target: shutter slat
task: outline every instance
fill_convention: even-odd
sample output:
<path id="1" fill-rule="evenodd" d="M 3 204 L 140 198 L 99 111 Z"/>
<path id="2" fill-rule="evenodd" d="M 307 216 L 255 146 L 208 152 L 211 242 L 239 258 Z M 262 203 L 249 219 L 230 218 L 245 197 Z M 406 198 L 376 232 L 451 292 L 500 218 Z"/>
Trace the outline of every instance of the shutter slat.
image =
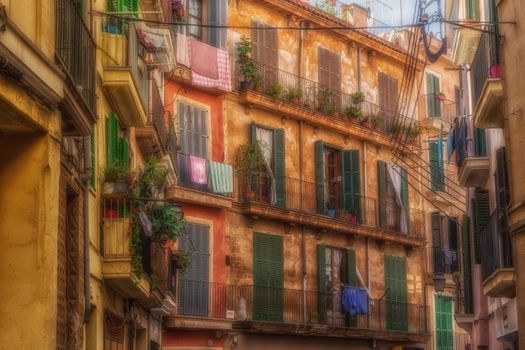
<path id="1" fill-rule="evenodd" d="M 346 210 L 351 211 L 351 209 L 358 218 L 361 216 L 360 180 L 360 171 L 359 150 L 351 150 L 347 151 L 343 151 L 342 154 L 343 184 L 343 191 L 344 205 Z"/>
<path id="2" fill-rule="evenodd" d="M 475 239 L 475 259 L 476 263 L 481 263 L 481 234 L 482 230 L 489 220 L 490 214 L 489 192 L 485 190 L 481 189 L 476 189 L 474 203 L 474 217 Z"/>
<path id="3" fill-rule="evenodd" d="M 90 142 L 91 162 L 91 168 L 90 185 L 92 189 L 96 189 L 96 147 L 95 130 L 93 130 L 90 137 Z"/>
<path id="4" fill-rule="evenodd" d="M 387 191 L 387 184 L 386 163 L 380 160 L 377 162 L 378 166 L 378 187 L 379 197 L 380 219 L 380 227 L 386 227 L 387 223 L 387 205 L 386 201 Z"/>
<path id="5" fill-rule="evenodd" d="M 346 258 L 347 267 L 346 265 L 347 271 L 347 280 L 346 282 L 348 285 L 356 287 L 357 285 L 356 261 L 356 255 L 355 251 L 351 249 L 347 249 L 346 254 L 347 252 L 347 260 Z"/>
<path id="6" fill-rule="evenodd" d="M 285 207 L 286 206 L 285 169 L 285 134 L 284 129 L 275 129 L 274 132 L 274 165 L 275 173 L 274 175 L 275 179 L 276 199 L 276 203 L 278 206 Z"/>
<path id="7" fill-rule="evenodd" d="M 314 146 L 315 148 L 315 165 L 316 187 L 316 195 L 317 209 L 318 213 L 325 214 L 326 212 L 326 207 L 324 195 L 325 193 L 325 175 L 324 152 L 324 142 L 319 140 L 315 142 Z"/>
<path id="8" fill-rule="evenodd" d="M 328 293 L 328 280 L 326 274 L 326 245 L 317 245 L 317 259 L 318 267 L 317 271 L 318 275 L 318 304 L 319 320 L 322 324 L 326 323 L 327 299 L 329 297 Z"/>

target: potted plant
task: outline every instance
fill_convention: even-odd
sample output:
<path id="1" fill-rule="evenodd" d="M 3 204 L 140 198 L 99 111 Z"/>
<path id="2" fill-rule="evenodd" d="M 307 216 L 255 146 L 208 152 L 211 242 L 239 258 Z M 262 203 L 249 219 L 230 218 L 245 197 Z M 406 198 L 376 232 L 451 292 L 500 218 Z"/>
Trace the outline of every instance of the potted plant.
<path id="1" fill-rule="evenodd" d="M 277 82 L 272 82 L 268 87 L 267 92 L 270 97 L 276 100 L 280 100 L 283 96 L 284 88 Z"/>
<path id="2" fill-rule="evenodd" d="M 370 118 L 370 122 L 372 127 L 375 131 L 379 131 L 379 128 L 381 119 L 380 115 L 376 114 L 372 114 L 368 117 Z"/>
<path id="3" fill-rule="evenodd" d="M 351 94 L 350 96 L 354 105 L 359 105 L 365 101 L 365 96 L 363 92 L 358 91 Z"/>
<path id="4" fill-rule="evenodd" d="M 155 158 L 151 158 L 145 162 L 143 168 L 139 169 L 134 177 L 135 179 L 132 183 L 132 190 L 135 191 L 136 195 L 141 198 L 163 198 L 165 188 L 168 182 L 168 177 L 170 173 L 168 167 L 159 160 Z"/>
<path id="5" fill-rule="evenodd" d="M 362 115 L 359 119 L 360 124 L 365 127 L 370 128 L 370 124 L 369 117 L 368 115 Z"/>
<path id="6" fill-rule="evenodd" d="M 440 92 L 438 94 L 437 92 L 435 96 L 436 98 L 436 99 L 440 101 L 444 101 L 446 98 L 445 94 Z"/>
<path id="7" fill-rule="evenodd" d="M 400 122 L 396 121 L 393 121 L 390 128 L 392 136 L 398 136 L 401 132 L 403 128 L 403 126 Z"/>
<path id="8" fill-rule="evenodd" d="M 286 93 L 286 98 L 290 103 L 295 105 L 299 105 L 301 99 L 303 94 L 301 89 L 297 87 L 291 87 L 290 89 L 289 87 Z"/>
<path id="9" fill-rule="evenodd" d="M 127 166 L 124 165 L 119 162 L 115 162 L 108 166 L 103 170 L 104 176 L 104 182 L 102 186 L 102 190 L 103 194 L 124 194 L 128 192 L 128 182 L 130 177 L 130 173 Z"/>
<path id="10" fill-rule="evenodd" d="M 360 107 L 353 104 L 345 108 L 345 115 L 351 120 L 355 122 L 356 121 L 357 121 L 362 117 L 363 113 Z"/>
<path id="11" fill-rule="evenodd" d="M 331 88 L 327 87 L 320 87 L 318 91 L 317 101 L 318 105 L 318 109 L 320 112 L 328 114 L 332 114 L 335 110 L 335 105 L 332 100 L 332 96 L 333 94 Z"/>
<path id="12" fill-rule="evenodd" d="M 148 211 L 148 217 L 151 223 L 152 235 L 155 241 L 164 243 L 168 241 L 176 241 L 185 225 L 184 221 L 171 204 L 165 203 L 166 204 L 152 206 Z"/>
<path id="13" fill-rule="evenodd" d="M 256 61 L 251 58 L 252 46 L 250 40 L 243 36 L 237 44 L 237 48 L 239 68 L 239 72 L 241 76 L 240 87 L 241 90 L 254 89 L 261 86 L 262 81 L 262 77 L 259 71 L 258 66 Z"/>
<path id="14" fill-rule="evenodd" d="M 329 202 L 327 202 L 326 205 L 327 215 L 331 217 L 335 217 L 335 207 L 333 203 Z"/>
<path id="15" fill-rule="evenodd" d="M 421 129 L 419 125 L 418 124 L 414 124 L 409 128 L 408 132 L 408 136 L 410 140 L 415 140 L 419 135 L 421 133 Z"/>
<path id="16" fill-rule="evenodd" d="M 192 256 L 191 252 L 184 250 L 177 250 L 172 252 L 172 259 L 174 262 L 176 267 L 182 271 L 185 271 L 191 264 L 191 258 Z"/>
<path id="17" fill-rule="evenodd" d="M 244 200 L 249 201 L 254 199 L 255 194 L 253 186 L 256 181 L 255 177 L 265 165 L 265 160 L 263 151 L 260 143 L 256 141 L 251 143 L 241 145 L 238 150 L 235 159 L 235 167 L 242 177 L 243 188 L 242 188 Z"/>

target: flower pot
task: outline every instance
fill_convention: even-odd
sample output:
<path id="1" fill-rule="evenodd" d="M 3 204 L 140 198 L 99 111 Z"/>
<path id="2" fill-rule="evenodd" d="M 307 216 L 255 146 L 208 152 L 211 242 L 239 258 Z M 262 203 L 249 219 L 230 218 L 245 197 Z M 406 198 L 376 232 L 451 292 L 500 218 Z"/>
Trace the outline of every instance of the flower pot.
<path id="1" fill-rule="evenodd" d="M 115 194 L 124 194 L 128 192 L 128 185 L 125 181 L 121 180 L 118 180 L 114 182 L 109 182 L 107 181 L 102 184 L 102 193 L 106 195 Z"/>
<path id="2" fill-rule="evenodd" d="M 253 81 L 241 81 L 240 84 L 240 90 L 253 90 L 254 86 L 254 85 Z"/>
<path id="3" fill-rule="evenodd" d="M 295 105 L 299 105 L 299 99 L 295 97 L 290 99 L 290 103 Z"/>
<path id="4" fill-rule="evenodd" d="M 331 217 L 335 217 L 335 210 L 333 209 L 327 209 L 327 215 Z"/>
<path id="5" fill-rule="evenodd" d="M 255 198 L 255 192 L 253 191 L 245 191 L 243 194 L 244 200 L 247 201 L 253 201 Z"/>
<path id="6" fill-rule="evenodd" d="M 370 122 L 362 122 L 360 123 L 361 125 L 362 126 L 366 128 L 371 128 L 371 126 Z"/>
<path id="7" fill-rule="evenodd" d="M 115 209 L 106 209 L 104 215 L 105 218 L 117 218 L 118 216 L 118 211 Z"/>

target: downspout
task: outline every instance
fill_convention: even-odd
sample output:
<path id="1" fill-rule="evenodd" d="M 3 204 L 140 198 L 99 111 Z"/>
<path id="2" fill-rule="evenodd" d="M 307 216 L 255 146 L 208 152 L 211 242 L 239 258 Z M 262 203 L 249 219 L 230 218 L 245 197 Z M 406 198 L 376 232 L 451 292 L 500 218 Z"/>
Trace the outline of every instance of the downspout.
<path id="1" fill-rule="evenodd" d="M 370 276 L 371 272 L 370 261 L 370 243 L 369 236 L 365 238 L 366 249 L 365 253 L 366 269 L 366 278 L 367 288 L 371 295 L 371 285 Z M 366 182 L 367 176 L 367 145 L 366 141 L 363 141 L 363 174 L 364 184 L 363 188 L 364 190 L 364 198 L 365 204 L 368 199 L 367 193 L 368 195 L 367 180 Z M 358 80 L 359 84 L 358 89 L 360 92 L 360 85 L 361 87 L 360 78 L 360 64 L 358 63 Z M 369 327 L 371 324 L 371 315 L 369 314 L 367 318 Z M 364 215 L 370 215 L 366 211 L 367 206 L 364 204 Z M 359 47 L 358 49 L 358 60 L 359 62 Z"/>
<path id="2" fill-rule="evenodd" d="M 94 169 L 91 168 L 91 141 L 89 136 L 84 138 L 84 157 L 85 171 L 83 175 L 84 187 L 83 210 L 84 232 L 84 304 L 84 324 L 90 321 L 91 305 L 90 280 L 90 248 L 89 241 L 90 243 L 89 228 L 89 194 L 90 196 L 89 187 L 89 180 Z"/>
<path id="3" fill-rule="evenodd" d="M 362 90 L 362 82 L 361 63 L 361 50 L 360 46 L 357 46 L 356 50 L 357 54 L 357 70 L 358 92 L 361 92 Z"/>

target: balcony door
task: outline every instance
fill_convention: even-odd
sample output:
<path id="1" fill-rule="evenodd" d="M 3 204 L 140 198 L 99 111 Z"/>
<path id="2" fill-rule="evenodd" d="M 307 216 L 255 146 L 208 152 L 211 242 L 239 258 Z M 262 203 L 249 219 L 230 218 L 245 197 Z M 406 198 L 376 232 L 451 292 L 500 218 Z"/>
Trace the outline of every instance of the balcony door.
<path id="1" fill-rule="evenodd" d="M 283 322 L 283 239 L 279 236 L 260 233 L 253 233 L 253 320 Z"/>
<path id="2" fill-rule="evenodd" d="M 453 328 L 452 315 L 452 298 L 446 297 L 435 295 L 435 317 L 436 339 L 436 350 L 454 350 Z"/>
<path id="3" fill-rule="evenodd" d="M 379 191 L 380 226 L 386 229 L 398 231 L 402 233 L 409 233 L 410 217 L 408 187 L 408 174 L 405 168 L 395 167 L 383 161 L 378 161 L 378 193 Z"/>
<path id="4" fill-rule="evenodd" d="M 382 116 L 388 120 L 393 120 L 396 114 L 397 105 L 398 99 L 398 82 L 396 78 L 380 72 L 378 75 L 379 101 L 379 105 Z"/>
<path id="5" fill-rule="evenodd" d="M 341 79 L 340 56 L 332 51 L 319 47 L 318 50 L 318 75 L 319 89 L 317 99 L 318 108 L 320 108 L 322 112 L 330 114 L 330 113 L 341 110 Z"/>
<path id="6" fill-rule="evenodd" d="M 433 212 L 431 215 L 432 237 L 432 251 L 433 269 L 434 273 L 441 273 L 452 274 L 455 272 L 459 271 L 458 240 L 458 220 L 454 217 L 447 218 L 442 216 L 439 212 Z"/>
<path id="7" fill-rule="evenodd" d="M 386 294 L 385 298 L 386 302 L 386 317 L 387 329 L 391 330 L 404 331 L 408 330 L 407 278 L 406 273 L 406 257 L 389 256 L 385 255 L 384 258 L 384 268 L 385 290 Z"/>
<path id="8" fill-rule="evenodd" d="M 179 314 L 182 315 L 208 317 L 209 302 L 209 226 L 192 223 L 187 223 L 186 228 L 186 233 L 180 240 L 180 249 L 189 253 L 191 258 L 191 264 L 186 270 L 180 273 L 178 281 L 179 288 L 178 300 Z"/>
<path id="9" fill-rule="evenodd" d="M 263 85 L 264 91 L 268 91 L 268 87 L 278 81 L 278 36 L 277 30 L 271 29 L 272 27 L 262 23 L 256 22 L 252 22 L 252 57 L 258 64 L 259 72 L 262 76 L 263 80 Z"/>

